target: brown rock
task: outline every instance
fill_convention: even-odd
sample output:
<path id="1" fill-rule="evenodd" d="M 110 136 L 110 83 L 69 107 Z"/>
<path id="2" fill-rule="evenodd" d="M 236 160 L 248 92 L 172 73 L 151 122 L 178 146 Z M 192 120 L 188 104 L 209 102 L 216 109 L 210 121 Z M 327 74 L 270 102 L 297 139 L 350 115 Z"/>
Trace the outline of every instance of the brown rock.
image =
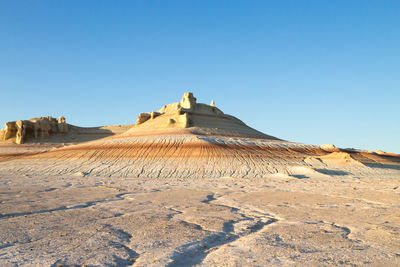
<path id="1" fill-rule="evenodd" d="M 196 103 L 196 99 L 191 92 L 185 92 L 180 103 L 180 106 L 183 108 L 188 109 L 190 110 L 195 108 Z"/>
<path id="2" fill-rule="evenodd" d="M 21 144 L 27 139 L 45 139 L 52 135 L 60 133 L 68 133 L 69 128 L 63 116 L 60 116 L 58 120 L 50 116 L 44 117 L 38 117 L 27 120 L 12 121 L 5 123 L 5 128 L 0 135 L 4 141 L 15 137 L 15 141 L 17 144 Z"/>
<path id="3" fill-rule="evenodd" d="M 58 131 L 61 133 L 67 133 L 68 131 L 68 123 L 67 125 L 65 117 L 61 116 L 58 119 Z"/>
<path id="4" fill-rule="evenodd" d="M 24 141 L 24 139 L 26 131 L 24 123 L 24 121 L 20 120 L 16 122 L 17 129 L 16 138 L 16 144 L 22 144 Z"/>
<path id="5" fill-rule="evenodd" d="M 15 121 L 5 122 L 5 129 L 4 140 L 6 140 L 15 137 L 15 136 L 17 132 L 17 128 L 16 123 Z"/>

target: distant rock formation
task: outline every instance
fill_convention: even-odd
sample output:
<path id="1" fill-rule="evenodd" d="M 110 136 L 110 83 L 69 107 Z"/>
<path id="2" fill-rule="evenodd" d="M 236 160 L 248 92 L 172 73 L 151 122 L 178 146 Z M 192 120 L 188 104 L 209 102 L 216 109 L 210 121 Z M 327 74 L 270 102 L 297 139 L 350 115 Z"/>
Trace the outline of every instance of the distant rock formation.
<path id="1" fill-rule="evenodd" d="M 17 144 L 21 144 L 23 142 L 26 132 L 26 127 L 23 122 L 24 121 L 20 120 L 16 122 L 17 129 L 16 138 L 16 142 Z"/>
<path id="2" fill-rule="evenodd" d="M 320 148 L 325 151 L 328 152 L 340 152 L 340 149 L 335 146 L 336 145 L 330 144 L 323 144 L 325 145 L 321 145 Z"/>
<path id="3" fill-rule="evenodd" d="M 4 134 L 4 138 L 2 139 L 6 140 L 11 138 L 15 136 L 17 132 L 17 129 L 16 122 L 6 122 L 5 125 Z"/>
<path id="4" fill-rule="evenodd" d="M 0 155 L 0 175 L 6 173 L 47 176 L 58 175 L 69 175 L 109 177 L 167 178 L 172 177 L 182 179 L 215 177 L 263 178 L 278 172 L 276 179 L 300 179 L 314 177 L 324 179 L 330 176 L 364 175 L 374 170 L 386 168 L 385 173 L 399 168 L 400 157 L 395 155 L 382 155 L 359 151 L 340 149 L 330 144 L 320 146 L 289 142 L 262 133 L 248 126 L 240 120 L 223 112 L 215 106 L 198 103 L 192 93 L 185 93 L 178 102 L 165 105 L 160 110 L 139 114 L 137 125 L 83 128 L 68 124 L 68 134 L 62 134 L 65 118 L 53 119 L 49 117 L 35 118 L 28 121 L 10 122 L 6 124 L 6 136 L 14 138 L 19 144 L 30 138 L 44 138 L 51 134 L 60 135 L 48 140 L 62 143 L 70 139 L 73 144 L 32 155 Z M 18 147 L 22 150 L 26 147 L 30 151 L 33 146 L 27 145 Z M 247 108 L 238 106 L 237 112 Z M 5 144 L 5 151 L 11 151 Z"/>
<path id="5" fill-rule="evenodd" d="M 68 131 L 68 123 L 67 125 L 65 117 L 61 116 L 58 119 L 58 129 L 60 133 L 67 133 Z"/>
<path id="6" fill-rule="evenodd" d="M 64 134 L 68 133 L 69 128 L 64 117 L 60 116 L 58 120 L 50 116 L 45 117 L 38 117 L 27 120 L 10 121 L 5 123 L 5 128 L 2 133 L 4 141 L 15 138 L 15 144 L 22 144 L 27 139 L 43 139 L 47 138 L 51 135 L 58 134 Z"/>
<path id="7" fill-rule="evenodd" d="M 197 100 L 193 95 L 193 93 L 189 92 L 185 92 L 183 96 L 181 101 L 180 104 L 181 107 L 189 110 L 194 109 L 194 108 L 196 104 L 196 100 Z"/>
<path id="8" fill-rule="evenodd" d="M 160 116 L 164 118 L 164 120 L 160 120 L 156 123 L 152 124 L 152 127 L 157 128 L 187 128 L 192 126 L 196 126 L 194 116 L 205 116 L 217 118 L 218 117 L 220 118 L 225 117 L 231 119 L 236 119 L 236 122 L 243 124 L 240 120 L 228 115 L 224 115 L 222 111 L 215 107 L 215 103 L 216 102 L 212 101 L 211 105 L 201 104 L 196 102 L 197 100 L 191 92 L 185 92 L 180 102 L 176 103 L 169 104 L 164 106 L 158 111 L 149 112 L 145 113 L 140 113 L 136 121 L 136 127 L 144 123 L 154 119 Z"/>
<path id="9" fill-rule="evenodd" d="M 185 92 L 179 103 L 177 102 L 165 105 L 157 111 L 142 113 L 137 117 L 136 126 L 127 131 L 131 133 L 146 132 L 152 132 L 177 129 L 182 129 L 186 128 L 191 131 L 202 132 L 205 134 L 212 134 L 228 136 L 247 136 L 274 139 L 278 139 L 267 135 L 253 129 L 237 118 L 233 116 L 226 114 L 215 106 L 215 101 L 213 100 L 210 105 L 196 102 L 198 101 L 191 92 Z"/>
<path id="10" fill-rule="evenodd" d="M 154 111 L 153 112 L 145 113 L 140 113 L 136 121 L 137 126 L 138 125 L 145 122 L 146 121 L 150 119 L 153 119 L 159 116 L 160 114 L 161 116 L 161 113 Z"/>

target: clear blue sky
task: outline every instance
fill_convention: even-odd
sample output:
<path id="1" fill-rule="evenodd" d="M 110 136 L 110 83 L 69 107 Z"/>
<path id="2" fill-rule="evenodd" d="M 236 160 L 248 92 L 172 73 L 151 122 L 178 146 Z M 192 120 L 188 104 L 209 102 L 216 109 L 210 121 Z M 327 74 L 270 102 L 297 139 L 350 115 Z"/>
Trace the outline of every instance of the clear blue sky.
<path id="1" fill-rule="evenodd" d="M 236 116 L 260 131 L 288 140 L 316 144 L 333 143 L 340 147 L 352 147 L 366 149 L 379 149 L 400 153 L 400 1 L 148 1 L 19 1 L 0 1 L 0 122 L 49 115 L 56 117 L 63 114 L 69 123 L 82 126 L 92 126 L 134 123 L 138 113 L 159 109 L 164 104 L 179 101 L 184 91 L 193 91 L 200 102 L 208 103 L 213 99 L 224 112 Z"/>

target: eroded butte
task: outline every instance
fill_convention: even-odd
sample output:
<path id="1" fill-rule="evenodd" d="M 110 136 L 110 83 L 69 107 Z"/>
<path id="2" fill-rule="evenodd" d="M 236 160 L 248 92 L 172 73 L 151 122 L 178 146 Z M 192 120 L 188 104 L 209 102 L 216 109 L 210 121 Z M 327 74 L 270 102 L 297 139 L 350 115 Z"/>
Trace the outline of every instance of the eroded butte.
<path id="1" fill-rule="evenodd" d="M 235 117 L 225 114 L 213 102 L 209 105 L 198 103 L 192 93 L 185 93 L 180 102 L 164 105 L 160 110 L 138 114 L 135 125 L 121 125 L 85 128 L 67 124 L 65 118 L 42 117 L 8 123 L 0 134 L 0 266 L 37 266 L 77 265 L 98 266 L 112 265 L 125 266 L 278 266 L 296 265 L 319 266 L 332 265 L 355 266 L 363 265 L 380 266 L 400 266 L 400 156 L 392 153 L 338 148 L 332 144 L 319 146 L 286 141 L 257 131 Z"/>

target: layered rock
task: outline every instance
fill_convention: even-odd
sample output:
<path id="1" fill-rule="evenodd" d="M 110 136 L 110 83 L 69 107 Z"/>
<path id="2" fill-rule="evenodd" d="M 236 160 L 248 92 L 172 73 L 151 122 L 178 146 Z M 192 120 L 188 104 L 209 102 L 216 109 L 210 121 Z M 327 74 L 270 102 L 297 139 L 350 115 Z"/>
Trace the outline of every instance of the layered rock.
<path id="1" fill-rule="evenodd" d="M 237 136 L 247 136 L 264 138 L 277 139 L 275 138 L 264 134 L 249 127 L 240 120 L 230 115 L 223 113 L 220 109 L 216 107 L 213 100 L 210 105 L 197 103 L 197 99 L 193 96 L 193 93 L 185 92 L 180 102 L 170 104 L 163 106 L 160 110 L 146 113 L 140 113 L 136 121 L 136 126 L 129 131 L 132 132 L 139 132 L 149 130 L 154 131 L 172 128 L 178 129 L 181 128 L 187 128 L 193 131 L 195 130 L 204 132 L 208 134 L 213 134 Z"/>
<path id="2" fill-rule="evenodd" d="M 29 139 L 40 140 L 48 138 L 51 135 L 60 134 L 64 134 L 68 133 L 68 125 L 64 117 L 60 116 L 58 120 L 50 116 L 45 117 L 38 117 L 27 120 L 10 121 L 5 123 L 5 128 L 3 131 L 3 141 L 14 139 L 16 144 L 22 144 L 25 140 Z"/>
<path id="3" fill-rule="evenodd" d="M 61 133 L 67 133 L 68 131 L 68 123 L 67 125 L 65 117 L 61 116 L 58 118 L 58 122 L 57 127 L 58 125 L 58 131 Z"/>
<path id="4" fill-rule="evenodd" d="M 55 175 L 74 174 L 82 172 L 88 175 L 105 176 L 166 178 L 170 177 L 183 178 L 223 177 L 227 176 L 253 178 L 277 173 L 283 177 L 308 177 L 310 172 L 321 172 L 339 173 L 331 170 L 338 166 L 347 173 L 353 170 L 360 174 L 371 171 L 370 166 L 381 163 L 390 166 L 400 165 L 400 156 L 384 157 L 376 154 L 347 151 L 348 155 L 339 153 L 330 154 L 329 150 L 336 149 L 332 145 L 324 146 L 309 145 L 286 141 L 267 135 L 253 129 L 235 117 L 225 114 L 215 106 L 198 103 L 192 93 L 185 93 L 181 101 L 163 106 L 160 110 L 140 114 L 136 125 L 122 133 L 92 141 L 69 146 L 30 156 L 24 156 L 16 160 L 0 162 L 0 174 L 10 173 L 40 175 Z M 19 128 L 9 124 L 9 131 L 16 135 Z M 50 133 L 53 125 L 49 122 L 49 127 L 37 135 Z M 24 136 L 29 135 L 28 127 Z M 24 135 L 21 127 L 20 136 Z M 42 126 L 40 120 L 37 125 Z M 70 133 L 76 128 L 71 128 Z M 62 119 L 57 122 L 63 123 Z"/>

